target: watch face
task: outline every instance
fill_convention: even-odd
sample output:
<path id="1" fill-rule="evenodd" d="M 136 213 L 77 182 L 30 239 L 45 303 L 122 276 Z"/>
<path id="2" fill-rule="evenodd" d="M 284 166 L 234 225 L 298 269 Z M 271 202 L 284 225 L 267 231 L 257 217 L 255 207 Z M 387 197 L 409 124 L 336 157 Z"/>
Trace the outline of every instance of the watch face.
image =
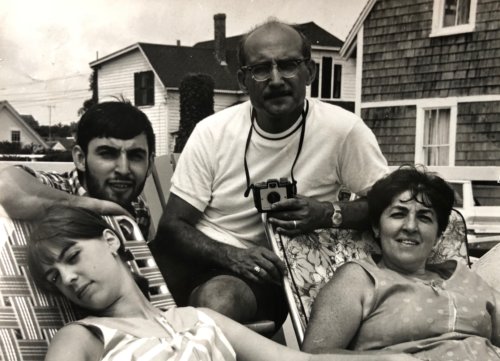
<path id="1" fill-rule="evenodd" d="M 342 216 L 341 212 L 340 207 L 336 206 L 334 206 L 334 213 L 332 216 L 332 222 L 334 226 L 339 226 L 342 222 Z"/>
<path id="2" fill-rule="evenodd" d="M 339 213 L 337 212 L 336 211 L 332 217 L 332 223 L 337 226 L 341 224 L 342 222 L 342 215 Z"/>

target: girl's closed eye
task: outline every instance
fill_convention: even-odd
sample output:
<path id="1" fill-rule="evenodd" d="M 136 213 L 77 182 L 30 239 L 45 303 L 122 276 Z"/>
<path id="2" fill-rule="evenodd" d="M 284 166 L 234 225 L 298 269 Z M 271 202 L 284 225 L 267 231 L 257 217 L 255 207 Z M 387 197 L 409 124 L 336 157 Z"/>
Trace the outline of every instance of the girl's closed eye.
<path id="1" fill-rule="evenodd" d="M 66 263 L 70 264 L 74 264 L 79 261 L 80 250 L 75 250 L 68 254 L 68 255 L 66 259 Z"/>
<path id="2" fill-rule="evenodd" d="M 54 270 L 55 271 L 50 272 L 46 275 L 46 279 L 49 283 L 54 284 L 56 284 L 58 282 L 59 278 L 59 274 L 58 272 Z"/>

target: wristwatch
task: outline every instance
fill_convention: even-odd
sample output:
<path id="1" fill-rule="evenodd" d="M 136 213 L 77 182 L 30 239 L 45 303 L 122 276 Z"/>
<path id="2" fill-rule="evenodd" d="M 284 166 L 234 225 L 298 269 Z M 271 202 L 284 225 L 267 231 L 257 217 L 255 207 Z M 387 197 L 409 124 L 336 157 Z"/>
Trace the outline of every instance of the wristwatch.
<path id="1" fill-rule="evenodd" d="M 338 204 L 332 203 L 334 212 L 331 217 L 331 219 L 333 227 L 339 227 L 342 223 L 343 220 L 340 206 Z"/>

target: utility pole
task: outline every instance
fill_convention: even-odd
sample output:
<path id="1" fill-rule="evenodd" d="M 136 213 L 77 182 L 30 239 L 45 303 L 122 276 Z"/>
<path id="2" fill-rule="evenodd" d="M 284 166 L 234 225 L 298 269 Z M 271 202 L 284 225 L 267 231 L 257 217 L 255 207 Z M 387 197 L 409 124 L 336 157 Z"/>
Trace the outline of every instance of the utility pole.
<path id="1" fill-rule="evenodd" d="M 47 105 L 47 106 L 49 110 L 49 133 L 48 140 L 50 143 L 51 139 L 51 119 L 52 109 L 56 107 L 55 105 Z"/>

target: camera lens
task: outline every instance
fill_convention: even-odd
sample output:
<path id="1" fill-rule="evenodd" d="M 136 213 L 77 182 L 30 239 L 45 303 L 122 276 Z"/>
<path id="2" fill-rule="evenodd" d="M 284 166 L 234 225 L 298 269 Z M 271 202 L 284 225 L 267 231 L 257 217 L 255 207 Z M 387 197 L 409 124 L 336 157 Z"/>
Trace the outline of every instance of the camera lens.
<path id="1" fill-rule="evenodd" d="M 277 192 L 270 192 L 267 196 L 267 200 L 270 204 L 275 203 L 279 201 L 280 201 L 281 197 L 279 193 Z"/>

